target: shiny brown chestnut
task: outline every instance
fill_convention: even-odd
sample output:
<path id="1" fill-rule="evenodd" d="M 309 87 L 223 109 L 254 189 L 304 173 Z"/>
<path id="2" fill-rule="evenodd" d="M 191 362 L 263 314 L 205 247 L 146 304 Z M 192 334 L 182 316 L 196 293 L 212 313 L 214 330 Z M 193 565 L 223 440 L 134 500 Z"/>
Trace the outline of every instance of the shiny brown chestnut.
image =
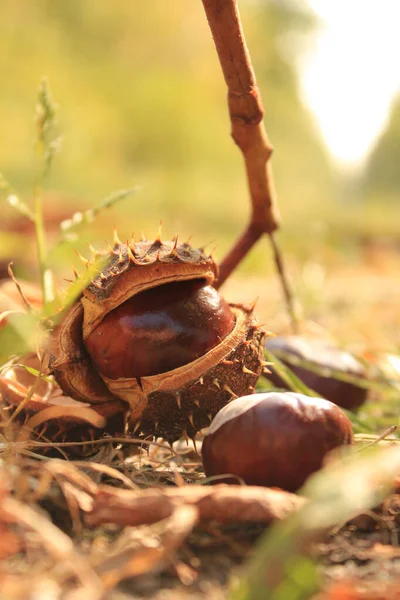
<path id="1" fill-rule="evenodd" d="M 326 400 L 289 392 L 270 392 L 241 397 L 221 409 L 212 422 L 203 443 L 202 450 L 203 467 L 207 476 L 229 474 L 239 476 L 249 485 L 260 485 L 270 487 L 278 487 L 290 491 L 297 491 L 312 473 L 320 469 L 327 453 L 333 449 L 353 442 L 353 434 L 350 420 L 338 406 Z M 226 479 L 229 483 L 238 481 L 231 477 Z"/>
<path id="2" fill-rule="evenodd" d="M 266 348 L 278 358 L 303 382 L 311 389 L 332 402 L 348 410 L 356 410 L 366 401 L 368 390 L 352 382 L 337 378 L 334 372 L 339 372 L 345 376 L 351 376 L 357 378 L 365 378 L 367 374 L 363 365 L 349 352 L 342 350 L 326 340 L 310 339 L 300 336 L 282 336 L 266 340 Z M 268 378 L 276 387 L 287 388 L 287 384 L 279 375 L 272 364 Z"/>
<path id="3" fill-rule="evenodd" d="M 219 294 L 215 288 L 197 280 L 170 283 L 144 291 L 128 300 L 106 315 L 85 341 L 86 348 L 98 371 L 109 378 L 153 376 L 171 370 L 196 360 L 214 347 L 232 331 L 235 321 L 233 313 L 228 304 Z"/>

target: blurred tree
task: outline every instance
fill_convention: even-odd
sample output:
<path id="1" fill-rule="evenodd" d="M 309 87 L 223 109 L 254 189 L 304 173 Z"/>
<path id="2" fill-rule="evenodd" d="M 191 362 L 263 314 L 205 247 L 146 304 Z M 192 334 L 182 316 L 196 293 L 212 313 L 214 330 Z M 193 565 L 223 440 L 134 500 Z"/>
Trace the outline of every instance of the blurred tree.
<path id="1" fill-rule="evenodd" d="M 2 83 L 0 102 L 0 169 L 19 189 L 30 190 L 32 178 L 32 114 L 37 84 L 43 75 L 48 76 L 55 99 L 61 104 L 60 119 L 66 142 L 52 174 L 51 187 L 79 197 L 82 203 L 89 204 L 116 188 L 138 183 L 143 184 L 143 192 L 119 210 L 125 226 L 137 229 L 153 226 L 162 217 L 169 233 L 180 231 L 199 234 L 202 239 L 217 239 L 221 253 L 240 229 L 249 209 L 242 159 L 229 138 L 229 122 L 225 100 L 226 91 L 200 0 L 189 2 L 131 2 L 100 0 L 5 0 L 0 27 L 0 76 Z M 266 127 L 276 151 L 273 160 L 279 199 L 287 231 L 292 239 L 303 236 L 317 221 L 332 196 L 333 178 L 327 154 L 308 112 L 301 103 L 298 92 L 296 62 L 306 36 L 311 34 L 315 24 L 302 1 L 278 0 L 241 0 L 239 4 L 266 111 Z"/>
<path id="2" fill-rule="evenodd" d="M 399 167 L 400 157 L 400 95 L 394 102 L 392 107 L 387 125 L 385 129 L 378 139 L 370 154 L 364 171 L 363 180 L 363 185 L 365 196 L 372 199 L 378 197 L 382 200 L 398 200 L 400 192 L 400 171 Z"/>

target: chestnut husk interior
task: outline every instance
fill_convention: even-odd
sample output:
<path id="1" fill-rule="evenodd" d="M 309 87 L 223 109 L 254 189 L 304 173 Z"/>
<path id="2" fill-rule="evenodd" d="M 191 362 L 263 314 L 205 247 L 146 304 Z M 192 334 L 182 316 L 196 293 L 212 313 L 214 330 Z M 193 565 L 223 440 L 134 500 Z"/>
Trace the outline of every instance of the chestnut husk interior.
<path id="1" fill-rule="evenodd" d="M 68 395 L 77 400 L 94 404 L 117 400 L 98 375 L 83 344 L 82 330 L 83 322 L 83 305 L 78 301 L 68 311 L 57 328 L 53 331 L 49 343 L 49 368 L 62 390 Z"/>
<path id="2" fill-rule="evenodd" d="M 344 375 L 352 375 L 356 377 L 365 377 L 365 370 L 350 354 L 320 340 L 311 340 L 297 336 L 282 337 L 268 338 L 266 342 L 266 348 L 274 354 L 306 385 L 321 396 L 343 408 L 353 411 L 357 410 L 367 399 L 368 390 L 353 383 L 335 378 L 335 376 L 329 374 L 329 370 L 342 371 Z M 290 389 L 287 384 L 279 375 L 272 364 L 269 368 L 270 372 L 267 377 L 276 388 Z M 316 367 L 326 369 L 327 375 L 317 373 L 306 367 L 296 363 L 296 358 L 302 359 L 314 364 Z M 351 358 L 352 368 L 344 364 L 349 356 Z"/>

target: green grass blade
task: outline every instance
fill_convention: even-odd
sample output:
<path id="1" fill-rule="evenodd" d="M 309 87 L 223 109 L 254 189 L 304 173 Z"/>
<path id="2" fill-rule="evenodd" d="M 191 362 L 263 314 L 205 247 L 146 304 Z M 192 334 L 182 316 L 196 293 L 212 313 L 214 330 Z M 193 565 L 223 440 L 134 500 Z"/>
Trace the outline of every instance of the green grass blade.
<path id="1" fill-rule="evenodd" d="M 312 361 L 309 361 L 282 350 L 276 350 L 272 353 L 270 353 L 274 358 L 274 360 L 279 359 L 288 363 L 294 366 L 298 366 L 308 370 L 318 375 L 335 378 L 340 381 L 353 384 L 361 388 L 379 391 L 386 391 L 394 387 L 389 381 L 381 381 L 367 377 L 360 377 L 346 373 L 341 370 L 336 369 L 319 365 Z"/>
<path id="2" fill-rule="evenodd" d="M 322 397 L 321 395 L 310 388 L 299 379 L 291 370 L 288 366 L 281 361 L 276 354 L 265 349 L 265 357 L 268 362 L 273 362 L 274 370 L 277 374 L 285 383 L 290 390 L 299 393 L 314 397 Z M 353 429 L 355 433 L 370 433 L 374 430 L 367 417 L 360 416 L 351 411 L 342 408 L 352 423 Z M 267 374 L 265 378 L 269 378 Z M 386 385 L 386 392 L 388 388 Z"/>
<path id="3" fill-rule="evenodd" d="M 44 78 L 39 85 L 38 99 L 36 107 L 36 119 L 37 133 L 35 144 L 39 163 L 34 190 L 34 218 L 37 249 L 41 283 L 43 295 L 43 303 L 46 311 L 50 304 L 54 302 L 55 296 L 52 273 L 50 271 L 47 264 L 47 253 L 43 211 L 43 198 L 42 189 L 44 180 L 48 173 L 52 164 L 53 159 L 59 146 L 59 138 L 55 137 L 56 111 L 56 106 L 53 101 L 47 82 Z"/>
<path id="4" fill-rule="evenodd" d="M 264 353 L 265 358 L 268 362 L 272 362 L 274 370 L 277 374 L 285 383 L 291 391 L 304 394 L 310 396 L 317 397 L 321 397 L 320 395 L 310 388 L 305 384 L 277 357 L 275 353 L 273 353 L 266 349 L 265 348 Z M 268 374 L 266 377 L 268 378 Z"/>
<path id="5" fill-rule="evenodd" d="M 60 223 L 60 230 L 61 236 L 58 245 L 71 239 L 71 235 L 80 227 L 89 223 L 93 222 L 96 217 L 103 211 L 112 207 L 119 202 L 127 198 L 141 189 L 139 185 L 134 187 L 116 191 L 109 195 L 96 206 L 85 211 L 75 213 L 70 219 L 66 219 Z"/>

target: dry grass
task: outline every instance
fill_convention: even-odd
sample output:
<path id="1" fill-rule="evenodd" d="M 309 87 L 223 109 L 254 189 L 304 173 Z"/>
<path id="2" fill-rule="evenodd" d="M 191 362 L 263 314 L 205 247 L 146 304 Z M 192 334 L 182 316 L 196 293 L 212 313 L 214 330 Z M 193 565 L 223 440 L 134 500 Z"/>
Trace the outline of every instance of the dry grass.
<path id="1" fill-rule="evenodd" d="M 178 503 L 176 512 L 168 512 L 155 522 L 121 526 L 110 524 L 89 527 L 86 515 L 100 486 L 130 490 L 139 497 L 146 490 L 157 490 L 167 498 L 171 490 L 196 489 L 205 482 L 199 452 L 181 440 L 171 449 L 162 442 L 145 444 L 142 448 L 116 440 L 102 440 L 96 447 L 97 453 L 88 460 L 68 461 L 42 456 L 44 443 L 28 441 L 14 442 L 21 426 L 13 423 L 11 428 L 4 429 L 1 440 L 0 533 L 0 562 L 1 599 L 57 598 L 94 600 L 104 598 L 119 600 L 137 598 L 224 598 L 242 563 L 253 554 L 256 541 L 266 528 L 265 522 L 200 523 L 193 503 Z M 308 319 L 303 322 L 304 331 L 316 336 L 334 338 L 347 347 L 364 352 L 395 350 L 398 346 L 397 274 L 398 258 L 395 253 L 372 257 L 353 268 L 341 266 L 326 273 L 317 262 L 299 269 L 293 264 L 294 281 Z M 370 599 L 377 581 L 383 578 L 380 590 L 399 579 L 399 494 L 393 493 L 377 510 L 366 513 L 322 537 L 313 548 L 326 582 L 335 584 L 324 598 L 337 600 Z M 246 278 L 245 283 L 237 276 L 227 283 L 224 293 L 227 298 L 242 302 L 259 296 L 258 313 L 266 327 L 280 333 L 288 332 L 288 323 L 276 277 Z M 374 390 L 360 415 L 375 434 L 358 438 L 364 444 L 376 438 L 386 426 L 398 424 L 398 391 L 392 389 L 391 394 Z M 343 577 L 353 582 L 345 591 L 334 583 Z M 60 445 L 60 452 L 68 452 L 68 446 Z M 381 598 L 392 600 L 391 591 Z M 361 576 L 364 584 L 356 583 Z"/>

